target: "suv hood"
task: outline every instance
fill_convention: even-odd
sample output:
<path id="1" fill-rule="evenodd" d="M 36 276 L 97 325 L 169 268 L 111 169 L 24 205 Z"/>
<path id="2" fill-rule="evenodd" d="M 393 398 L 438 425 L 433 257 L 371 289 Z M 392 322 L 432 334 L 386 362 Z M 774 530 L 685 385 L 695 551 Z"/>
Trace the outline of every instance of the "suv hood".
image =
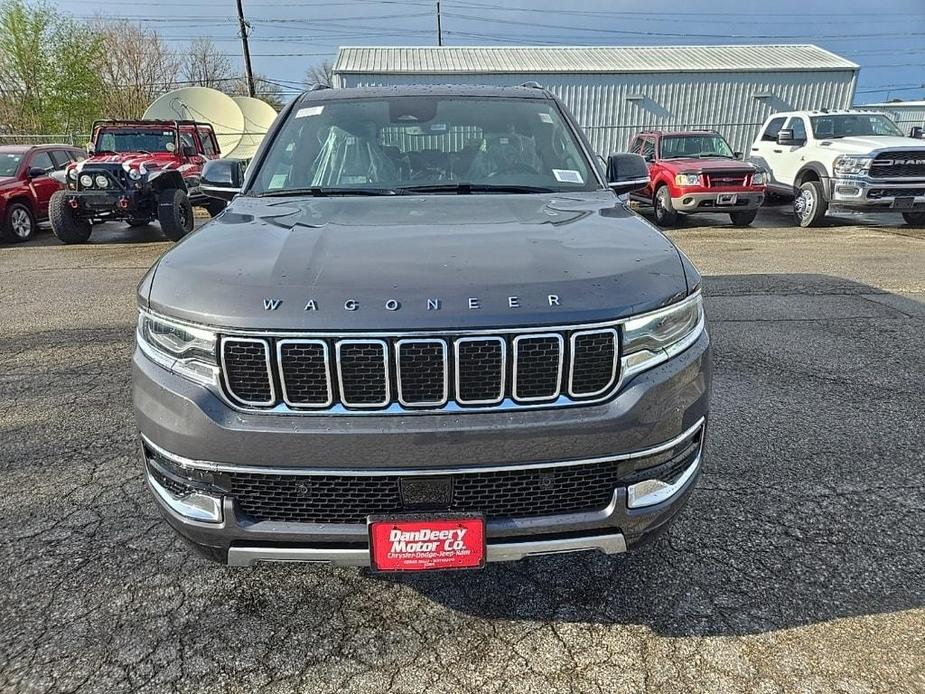
<path id="1" fill-rule="evenodd" d="M 139 289 L 142 305 L 150 283 L 149 308 L 163 314 L 218 326 L 255 329 L 370 330 L 453 329 L 603 321 L 658 308 L 687 295 L 687 284 L 679 253 L 668 239 L 607 192 L 537 195 L 433 195 L 280 199 L 240 197 L 225 212 L 167 252 Z M 355 311 L 344 308 L 350 299 L 358 303 Z M 470 299 L 477 299 L 479 308 L 470 308 Z"/>
<path id="2" fill-rule="evenodd" d="M 754 171 L 756 167 L 750 162 L 719 157 L 693 158 L 663 159 L 658 161 L 660 165 L 676 172 L 682 172 L 699 173 L 705 171 Z"/>
<path id="3" fill-rule="evenodd" d="M 913 138 L 889 136 L 865 136 L 863 137 L 848 137 L 835 139 L 821 140 L 819 145 L 834 153 L 841 154 L 866 154 L 884 150 L 925 150 L 925 141 Z"/>
<path id="4" fill-rule="evenodd" d="M 104 153 L 93 156 L 80 162 L 76 165 L 79 170 L 96 165 L 105 165 L 109 168 L 113 165 L 127 165 L 132 168 L 138 168 L 142 163 L 148 168 L 159 168 L 174 164 L 179 160 L 174 154 L 167 152 L 144 153 L 136 152 L 121 152 L 119 153 Z"/>

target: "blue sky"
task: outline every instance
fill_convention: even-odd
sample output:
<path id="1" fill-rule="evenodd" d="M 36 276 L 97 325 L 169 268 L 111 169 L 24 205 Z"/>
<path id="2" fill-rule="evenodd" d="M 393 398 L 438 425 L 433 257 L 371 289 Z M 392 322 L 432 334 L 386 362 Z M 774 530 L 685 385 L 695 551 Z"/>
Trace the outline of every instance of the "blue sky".
<path id="1" fill-rule="evenodd" d="M 444 45 L 626 45 L 756 43 L 815 43 L 862 65 L 856 99 L 860 104 L 893 98 L 925 99 L 925 0 L 776 0 L 772 2 L 747 2 L 743 0 L 649 0 L 631 3 L 620 0 L 512 0 L 501 4 L 487 0 L 441 0 Z M 309 65 L 333 58 L 339 45 L 436 45 L 435 0 L 244 0 L 245 12 L 252 24 L 251 49 L 255 71 L 295 91 Z M 56 0 L 61 9 L 77 17 L 103 16 L 133 19 L 157 30 L 178 49 L 200 35 L 208 36 L 240 66 L 234 0 L 118 0 Z"/>

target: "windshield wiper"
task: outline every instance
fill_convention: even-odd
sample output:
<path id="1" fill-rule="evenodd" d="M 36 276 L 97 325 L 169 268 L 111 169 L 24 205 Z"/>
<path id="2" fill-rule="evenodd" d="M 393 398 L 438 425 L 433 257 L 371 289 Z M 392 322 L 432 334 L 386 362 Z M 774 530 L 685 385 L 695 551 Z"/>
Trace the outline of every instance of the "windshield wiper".
<path id="1" fill-rule="evenodd" d="M 410 194 L 440 193 L 445 192 L 461 195 L 484 192 L 505 193 L 550 193 L 555 192 L 552 188 L 534 186 L 497 184 L 473 184 L 462 182 L 443 184 L 429 184 L 399 187 L 396 192 L 403 195 Z"/>
<path id="2" fill-rule="evenodd" d="M 368 196 L 397 195 L 396 191 L 388 188 L 364 188 L 334 187 L 310 187 L 308 188 L 298 188 L 264 192 L 257 194 L 257 197 L 284 197 L 307 196 L 321 197 L 336 196 Z"/>

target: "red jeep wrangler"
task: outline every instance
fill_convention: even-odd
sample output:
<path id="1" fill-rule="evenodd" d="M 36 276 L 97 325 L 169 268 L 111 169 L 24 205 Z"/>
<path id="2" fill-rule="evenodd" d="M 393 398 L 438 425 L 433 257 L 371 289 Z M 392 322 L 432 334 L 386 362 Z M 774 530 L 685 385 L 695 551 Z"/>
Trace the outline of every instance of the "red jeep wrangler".
<path id="1" fill-rule="evenodd" d="M 92 230 L 92 224 L 120 218 L 132 226 L 141 226 L 157 219 L 166 237 L 176 241 L 193 229 L 193 205 L 203 206 L 213 215 L 221 211 L 226 203 L 205 196 L 200 189 L 201 169 L 206 160 L 218 158 L 219 149 L 212 127 L 208 124 L 189 121 L 130 120 L 94 122 L 89 159 L 68 167 L 66 174 L 66 189 L 53 195 L 48 209 L 54 234 L 65 243 L 87 242 Z"/>
<path id="2" fill-rule="evenodd" d="M 11 242 L 21 242 L 31 239 L 36 232 L 38 222 L 47 218 L 49 202 L 52 195 L 64 186 L 50 174 L 62 170 L 71 163 L 85 159 L 86 153 L 71 145 L 0 145 L 0 239 Z"/>
<path id="3" fill-rule="evenodd" d="M 723 137 L 715 131 L 696 131 L 676 132 L 646 131 L 636 135 L 631 142 L 629 151 L 643 156 L 649 164 L 650 185 L 632 194 L 631 199 L 653 208 L 656 221 L 662 228 L 677 224 L 679 215 L 701 212 L 728 213 L 734 226 L 747 226 L 753 222 L 765 196 L 766 174 L 750 163 L 739 160 Z"/>

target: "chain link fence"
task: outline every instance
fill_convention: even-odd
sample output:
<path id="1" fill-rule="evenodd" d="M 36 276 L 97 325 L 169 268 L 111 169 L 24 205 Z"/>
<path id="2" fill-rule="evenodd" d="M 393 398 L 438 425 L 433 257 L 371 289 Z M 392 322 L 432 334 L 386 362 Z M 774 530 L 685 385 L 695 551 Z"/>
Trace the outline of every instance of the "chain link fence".
<path id="1" fill-rule="evenodd" d="M 38 144 L 66 144 L 74 146 L 83 147 L 89 140 L 89 135 L 80 133 L 37 135 L 7 134 L 0 133 L 0 145 L 21 144 L 33 145 Z"/>

